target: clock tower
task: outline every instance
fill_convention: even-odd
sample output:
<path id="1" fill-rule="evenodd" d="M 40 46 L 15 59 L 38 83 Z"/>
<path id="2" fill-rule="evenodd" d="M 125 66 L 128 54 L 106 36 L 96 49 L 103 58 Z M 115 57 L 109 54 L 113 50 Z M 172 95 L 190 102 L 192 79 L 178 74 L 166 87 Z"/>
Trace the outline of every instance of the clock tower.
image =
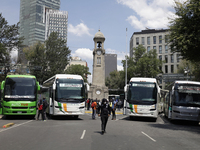
<path id="1" fill-rule="evenodd" d="M 105 38 L 103 34 L 103 33 L 100 32 L 100 29 L 95 35 L 93 39 L 94 43 L 93 58 L 93 69 L 92 80 L 92 84 L 88 93 L 88 97 L 94 100 L 97 98 L 98 100 L 102 100 L 104 98 L 108 99 L 108 89 L 105 85 L 105 53 L 104 44 Z"/>

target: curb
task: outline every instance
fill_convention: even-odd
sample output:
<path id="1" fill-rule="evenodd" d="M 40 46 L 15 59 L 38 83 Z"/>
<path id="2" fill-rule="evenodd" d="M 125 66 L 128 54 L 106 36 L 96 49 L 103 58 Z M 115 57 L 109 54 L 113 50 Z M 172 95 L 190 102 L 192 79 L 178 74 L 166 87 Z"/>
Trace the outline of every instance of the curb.
<path id="1" fill-rule="evenodd" d="M 14 123 L 8 123 L 8 124 L 1 126 L 4 128 L 6 128 L 14 125 Z"/>

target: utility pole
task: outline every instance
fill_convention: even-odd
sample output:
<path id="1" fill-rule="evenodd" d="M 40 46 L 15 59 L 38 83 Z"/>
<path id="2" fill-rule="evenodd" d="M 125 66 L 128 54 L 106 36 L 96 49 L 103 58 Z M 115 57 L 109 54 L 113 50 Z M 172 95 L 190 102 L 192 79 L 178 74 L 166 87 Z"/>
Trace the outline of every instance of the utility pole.
<path id="1" fill-rule="evenodd" d="M 126 70 L 125 73 L 126 71 L 125 76 L 125 87 L 127 83 L 127 27 L 126 29 L 126 57 L 125 55 L 126 59 L 126 64 L 125 68 L 126 66 Z M 126 115 L 126 106 L 127 96 L 127 92 L 125 92 L 125 96 L 124 107 L 123 114 Z"/>

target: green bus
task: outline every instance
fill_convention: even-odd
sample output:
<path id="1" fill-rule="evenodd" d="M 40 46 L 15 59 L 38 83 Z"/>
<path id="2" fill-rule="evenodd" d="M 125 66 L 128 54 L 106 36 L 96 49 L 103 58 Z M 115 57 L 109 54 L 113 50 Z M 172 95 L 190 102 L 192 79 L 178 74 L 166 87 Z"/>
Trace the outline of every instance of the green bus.
<path id="1" fill-rule="evenodd" d="M 1 82 L 1 90 L 0 94 L 1 99 L 0 108 L 0 114 L 7 116 L 8 115 L 29 115 L 35 117 L 37 110 L 37 94 L 38 90 L 40 90 L 39 82 L 37 82 L 36 77 L 32 75 L 7 75 L 5 80 Z"/>

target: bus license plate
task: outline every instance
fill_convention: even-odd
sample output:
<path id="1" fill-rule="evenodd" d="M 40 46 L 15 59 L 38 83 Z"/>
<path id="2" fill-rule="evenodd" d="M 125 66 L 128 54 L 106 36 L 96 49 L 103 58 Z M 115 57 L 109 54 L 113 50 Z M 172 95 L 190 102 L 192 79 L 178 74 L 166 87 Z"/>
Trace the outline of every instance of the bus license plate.
<path id="1" fill-rule="evenodd" d="M 21 110 L 20 112 L 16 112 L 18 113 L 22 113 Z"/>

